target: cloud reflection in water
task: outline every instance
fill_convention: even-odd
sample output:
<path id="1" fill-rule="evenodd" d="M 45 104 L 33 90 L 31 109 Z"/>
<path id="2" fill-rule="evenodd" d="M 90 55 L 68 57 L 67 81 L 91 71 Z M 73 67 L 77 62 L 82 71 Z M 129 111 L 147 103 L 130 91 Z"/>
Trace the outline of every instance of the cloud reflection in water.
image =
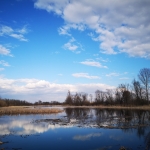
<path id="1" fill-rule="evenodd" d="M 4 135 L 8 134 L 6 135 L 13 133 L 16 135 L 22 135 L 35 134 L 42 133 L 46 132 L 51 129 L 52 130 L 56 129 L 57 128 L 69 128 L 73 126 L 73 125 L 62 126 L 58 124 L 53 125 L 48 123 L 43 122 L 41 123 L 32 123 L 28 121 L 24 120 L 15 120 L 17 121 L 13 120 L 14 121 L 9 120 L 11 121 L 4 123 L 0 125 L 0 135 Z"/>
<path id="2" fill-rule="evenodd" d="M 99 133 L 90 133 L 92 134 L 82 135 L 77 135 L 73 137 L 74 140 L 78 140 L 82 141 L 89 140 L 94 137 L 99 137 L 103 134 Z"/>

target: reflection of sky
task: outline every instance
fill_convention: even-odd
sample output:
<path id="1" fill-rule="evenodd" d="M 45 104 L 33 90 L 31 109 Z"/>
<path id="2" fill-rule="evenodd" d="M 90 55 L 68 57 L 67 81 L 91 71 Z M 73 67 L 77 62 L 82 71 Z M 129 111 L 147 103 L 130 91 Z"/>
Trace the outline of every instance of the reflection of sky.
<path id="1" fill-rule="evenodd" d="M 61 106 L 57 105 L 59 106 L 55 105 L 53 106 L 36 106 L 36 108 L 42 109 L 47 108 L 51 108 L 49 109 L 54 108 L 64 110 L 64 108 L 65 107 Z"/>
<path id="2" fill-rule="evenodd" d="M 18 116 L 16 119 L 16 116 L 12 116 L 10 117 L 6 117 L 0 118 L 0 120 L 2 119 L 3 121 L 0 121 L 1 122 L 0 125 L 0 135 L 4 135 L 12 133 L 12 132 L 17 135 L 26 135 L 31 134 L 42 133 L 47 131 L 51 129 L 64 128 L 62 127 L 67 128 L 72 127 L 72 125 L 62 126 L 58 124 L 53 125 L 53 124 L 46 123 L 42 122 L 38 123 L 33 123 L 31 118 L 28 116 L 25 120 L 24 116 Z M 35 120 L 35 115 L 34 118 Z"/>
<path id="3" fill-rule="evenodd" d="M 123 139 L 122 135 L 117 135 L 113 136 L 115 135 L 110 135 L 109 138 L 117 141 L 121 141 Z"/>
<path id="4" fill-rule="evenodd" d="M 133 149 L 137 149 L 138 145 L 144 145 L 143 140 L 144 136 L 143 135 L 140 139 L 137 135 L 137 129 L 132 130 L 132 133 L 129 129 L 128 131 L 130 132 L 125 132 L 124 130 L 118 129 L 106 129 L 94 127 L 89 126 L 87 129 L 87 125 L 80 127 L 76 124 L 69 123 L 64 125 L 60 123 L 55 124 L 48 122 L 35 122 L 35 120 L 53 119 L 57 119 L 61 117 L 65 120 L 63 116 L 65 116 L 63 112 L 62 114 L 42 115 L 32 115 L 10 116 L 1 116 L 0 119 L 0 137 L 3 135 L 9 135 L 10 133 L 10 136 L 6 136 L 7 139 L 4 138 L 0 139 L 0 140 L 5 141 L 13 141 L 9 143 L 3 145 L 12 149 L 12 143 L 16 144 L 16 147 L 23 147 L 28 150 L 33 149 L 55 149 L 70 149 L 74 150 L 79 149 L 90 149 L 94 150 L 115 149 L 119 149 L 120 147 L 118 146 L 122 145 Z M 16 136 L 18 137 L 14 139 L 15 135 L 31 135 L 26 138 L 22 138 L 21 136 Z M 92 121 L 93 125 L 95 124 L 94 120 L 93 122 Z M 146 129 L 144 133 L 148 132 Z M 22 146 L 21 141 L 24 145 Z M 36 135 L 40 135 L 41 136 L 36 136 Z M 30 143 L 31 144 L 26 144 L 26 143 Z M 30 147 L 32 144 L 32 148 Z M 19 144 L 18 142 L 19 139 Z M 115 146 L 118 145 L 117 147 Z"/>
<path id="5" fill-rule="evenodd" d="M 7 135 L 12 133 L 16 135 L 25 135 L 38 134 L 46 132 L 49 130 L 52 130 L 62 128 L 69 128 L 83 124 L 82 125 L 82 127 L 95 127 L 97 123 L 89 121 L 87 124 L 84 124 L 81 120 L 80 124 L 78 121 L 72 124 L 73 123 L 68 123 L 64 125 L 62 125 L 58 123 L 52 124 L 54 123 L 46 122 L 37 122 L 39 123 L 34 122 L 35 120 L 46 119 L 53 119 L 60 118 L 66 115 L 63 111 L 62 113 L 57 114 L 45 115 L 26 115 L 8 116 L 1 116 L 0 119 L 0 135 Z M 75 135 L 74 139 L 76 140 L 80 140 L 84 139 L 85 140 L 90 139 L 90 138 L 95 136 L 99 136 L 99 134 L 89 134 L 87 135 L 82 137 L 78 136 L 77 138 Z"/>
<path id="6" fill-rule="evenodd" d="M 99 133 L 90 133 L 92 134 L 82 135 L 77 135 L 72 138 L 75 140 L 81 140 L 82 141 L 89 140 L 94 137 L 99 137 L 103 134 Z"/>

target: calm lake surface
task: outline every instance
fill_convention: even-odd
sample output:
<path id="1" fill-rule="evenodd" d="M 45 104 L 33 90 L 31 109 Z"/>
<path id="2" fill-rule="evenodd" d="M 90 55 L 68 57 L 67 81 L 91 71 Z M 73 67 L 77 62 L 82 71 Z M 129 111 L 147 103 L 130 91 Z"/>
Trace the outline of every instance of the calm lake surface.
<path id="1" fill-rule="evenodd" d="M 64 112 L 58 114 L 44 115 L 26 115 L 0 116 L 0 142 L 4 142 L 0 146 L 0 150 L 4 149 L 5 150 L 119 150 L 122 146 L 129 150 L 150 150 L 150 111 L 144 110 L 125 110 L 105 109 L 101 109 L 95 108 L 91 109 L 85 108 L 64 108 Z"/>

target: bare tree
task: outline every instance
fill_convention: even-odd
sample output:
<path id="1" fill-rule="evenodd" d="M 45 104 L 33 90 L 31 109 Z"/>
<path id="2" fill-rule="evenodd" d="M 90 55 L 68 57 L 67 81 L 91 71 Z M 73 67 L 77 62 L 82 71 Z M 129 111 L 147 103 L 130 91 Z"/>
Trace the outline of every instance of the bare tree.
<path id="1" fill-rule="evenodd" d="M 116 88 L 115 93 L 115 103 L 118 104 L 122 105 L 123 101 L 122 103 L 122 93 L 121 93 L 119 88 Z"/>
<path id="2" fill-rule="evenodd" d="M 143 96 L 144 92 L 140 82 L 134 79 L 132 83 L 133 85 L 133 93 L 135 94 L 134 98 L 135 96 L 135 99 L 139 105 L 143 100 Z"/>
<path id="3" fill-rule="evenodd" d="M 65 103 L 71 105 L 73 104 L 73 99 L 71 95 L 70 91 L 68 91 L 68 94 L 66 98 Z"/>
<path id="4" fill-rule="evenodd" d="M 149 99 L 149 94 L 150 80 L 150 68 L 145 68 L 141 69 L 138 75 L 139 79 L 143 85 L 145 90 L 145 96 L 148 103 Z"/>
<path id="5" fill-rule="evenodd" d="M 105 93 L 107 92 L 97 90 L 95 93 L 96 95 L 95 102 L 98 104 L 103 104 L 105 100 L 105 96 L 106 98 Z"/>
<path id="6" fill-rule="evenodd" d="M 120 92 L 120 96 L 121 100 L 120 98 L 121 105 L 123 103 L 125 105 L 129 105 L 127 104 L 131 103 L 131 92 L 129 90 L 130 85 L 128 84 L 120 84 L 118 88 L 119 94 Z"/>
<path id="7" fill-rule="evenodd" d="M 114 97 L 114 90 L 112 89 L 106 89 L 106 91 L 107 91 L 105 95 L 106 97 L 106 103 L 112 105 L 113 105 Z"/>
<path id="8" fill-rule="evenodd" d="M 82 97 L 81 93 L 76 93 L 74 97 L 74 105 L 80 106 L 82 103 L 82 99 L 81 95 Z"/>

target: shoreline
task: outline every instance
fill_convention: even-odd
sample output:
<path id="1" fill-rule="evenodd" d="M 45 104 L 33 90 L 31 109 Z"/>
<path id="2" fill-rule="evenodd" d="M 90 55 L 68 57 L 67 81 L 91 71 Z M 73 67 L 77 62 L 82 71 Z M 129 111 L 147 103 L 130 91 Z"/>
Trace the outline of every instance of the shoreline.
<path id="1" fill-rule="evenodd" d="M 67 108 L 91 108 L 108 109 L 126 109 L 143 110 L 150 110 L 150 105 L 144 106 L 105 106 L 101 105 L 97 106 L 79 106 L 63 105 L 55 105 L 47 106 L 40 105 L 36 106 L 14 106 L 4 107 L 0 107 L 0 115 L 12 115 L 27 114 L 27 115 L 32 114 L 51 114 L 60 113 L 64 111 L 64 110 L 60 108 L 58 107 Z M 51 108 L 48 108 L 49 107 Z"/>

